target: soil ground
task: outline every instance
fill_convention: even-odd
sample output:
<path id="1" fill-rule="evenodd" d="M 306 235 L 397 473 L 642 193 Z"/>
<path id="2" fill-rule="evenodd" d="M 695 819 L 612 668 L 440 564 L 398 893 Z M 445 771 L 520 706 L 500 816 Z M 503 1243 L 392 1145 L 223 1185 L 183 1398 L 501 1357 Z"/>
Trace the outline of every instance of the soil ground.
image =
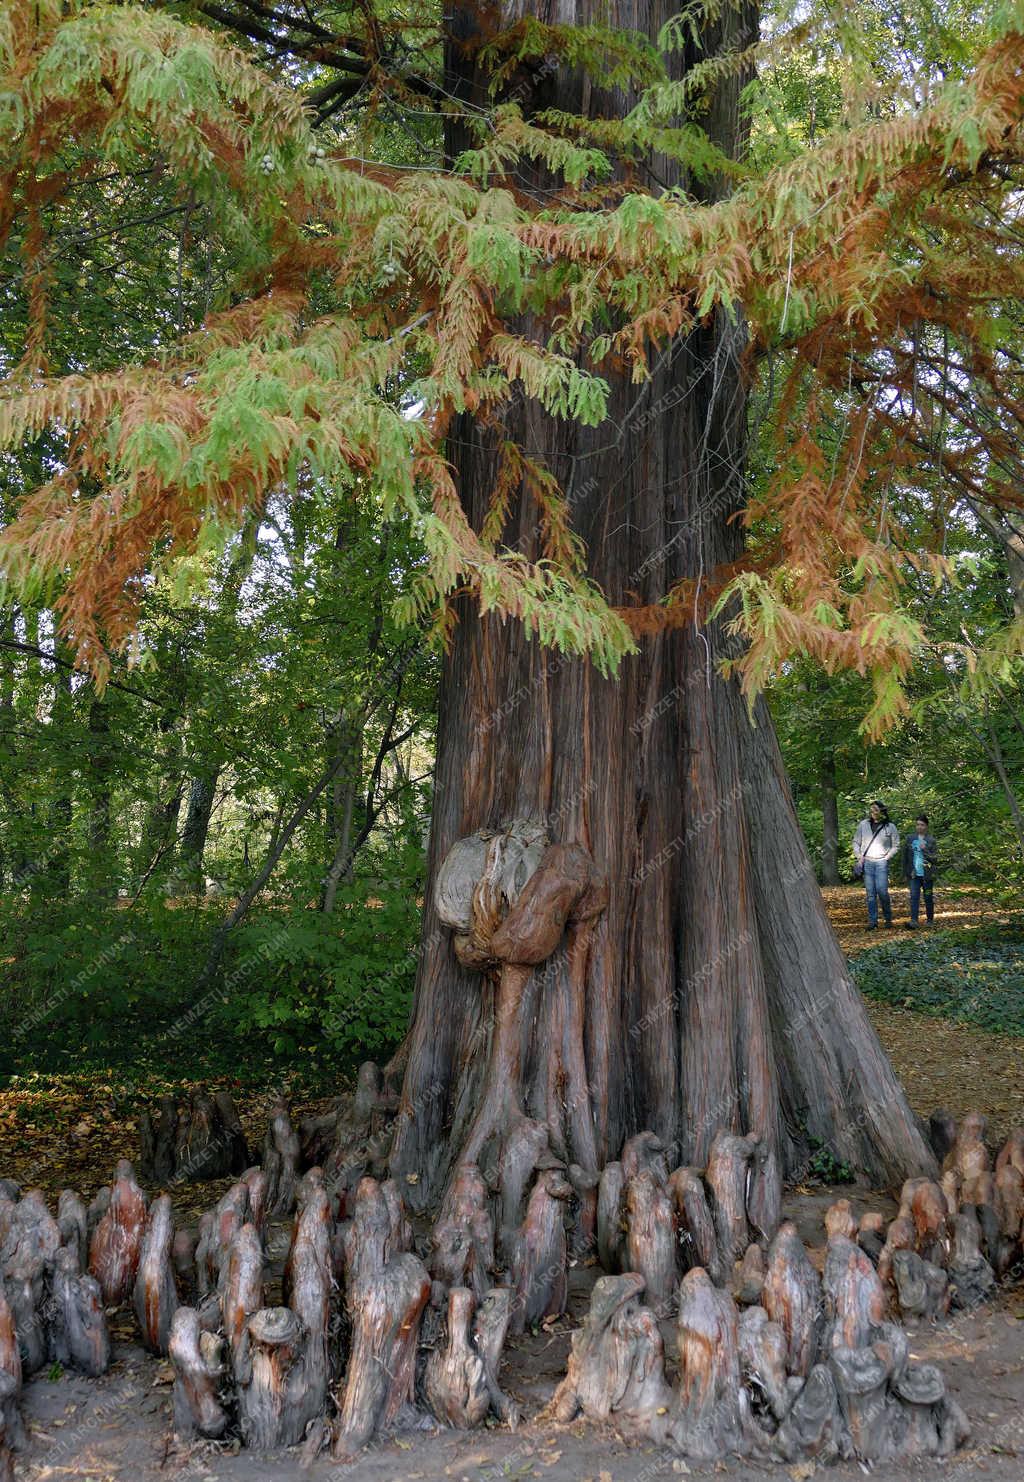
<path id="1" fill-rule="evenodd" d="M 499 1428 L 466 1434 L 430 1427 L 399 1432 L 345 1464 L 321 1457 L 307 1474 L 316 1482 L 443 1482 L 496 1482 L 503 1478 L 547 1478 L 554 1482 L 647 1482 L 684 1475 L 726 1475 L 738 1482 L 764 1477 L 806 1479 L 827 1469 L 724 1463 L 700 1467 L 586 1422 L 558 1428 L 536 1418 L 564 1370 L 570 1335 L 586 1308 L 593 1269 L 575 1269 L 568 1315 L 549 1331 L 511 1340 L 502 1368 L 502 1384 L 519 1402 L 526 1419 L 515 1433 Z M 170 1431 L 170 1366 L 146 1354 L 134 1340 L 130 1314 L 114 1319 L 115 1363 L 101 1380 L 39 1374 L 25 1385 L 23 1406 L 30 1437 L 18 1474 L 33 1482 L 72 1478 L 88 1482 L 234 1482 L 243 1480 L 297 1482 L 301 1474 L 295 1452 L 260 1456 L 215 1445 L 179 1446 Z M 879 1466 L 870 1473 L 879 1482 L 940 1478 L 967 1482 L 1024 1482 L 1024 1282 L 1004 1286 L 994 1304 L 913 1334 L 913 1355 L 939 1364 L 974 1428 L 969 1446 L 947 1462 Z M 0 1172 L 42 1186 L 52 1197 L 70 1182 L 88 1195 L 108 1178 L 115 1157 L 134 1152 L 136 1133 L 113 1088 L 93 1080 L 87 1084 L 19 1082 L 0 1095 Z M 871 1015 L 919 1113 L 943 1104 L 958 1114 L 974 1106 L 986 1112 L 999 1131 L 1024 1121 L 1024 1063 L 1020 1042 L 883 1005 L 870 1004 Z M 893 1209 L 881 1191 L 817 1188 L 790 1190 L 786 1207 L 811 1249 L 822 1255 L 824 1208 L 840 1194 L 853 1200 L 856 1212 L 865 1207 Z M 826 901 L 844 949 L 851 954 L 879 939 L 863 930 L 863 894 L 850 886 L 826 891 Z M 959 892 L 938 901 L 938 929 L 968 925 L 999 914 L 983 893 Z M 191 1187 L 177 1203 L 186 1213 L 210 1206 L 225 1185 Z M 265 1097 L 238 1095 L 247 1131 L 265 1120 Z M 852 1482 L 867 1470 L 850 1462 L 826 1470 L 833 1482 Z M 671 1325 L 665 1325 L 666 1348 L 671 1351 Z"/>

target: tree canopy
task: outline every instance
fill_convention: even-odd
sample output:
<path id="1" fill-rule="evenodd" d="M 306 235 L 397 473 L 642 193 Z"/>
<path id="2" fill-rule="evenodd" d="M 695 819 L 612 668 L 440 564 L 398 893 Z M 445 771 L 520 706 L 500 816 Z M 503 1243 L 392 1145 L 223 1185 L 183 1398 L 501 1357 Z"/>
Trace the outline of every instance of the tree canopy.
<path id="1" fill-rule="evenodd" d="M 52 599 L 65 641 L 100 676 L 137 631 L 143 595 L 157 574 L 212 549 L 278 492 L 350 487 L 359 511 L 407 518 L 424 551 L 397 599 L 402 618 L 431 617 L 443 635 L 450 595 L 464 589 L 548 642 L 612 670 L 642 632 L 684 622 L 717 602 L 747 641 L 737 664 L 752 692 L 797 653 L 872 677 L 874 728 L 906 708 L 905 677 L 926 636 L 907 599 L 921 572 L 936 584 L 951 574 L 943 532 L 964 501 L 998 521 L 1019 507 L 1018 217 L 1024 11 L 1010 3 L 941 27 L 901 12 L 902 50 L 885 45 L 896 17 L 877 5 L 774 12 L 759 39 L 745 10 L 722 7 L 719 50 L 676 66 L 716 7 L 683 10 L 658 41 L 600 28 L 545 27 L 531 19 L 459 42 L 491 78 L 485 98 L 438 96 L 441 19 L 428 8 L 359 8 L 313 20 L 291 7 L 15 3 L 3 15 L 3 243 L 8 321 L 0 431 L 25 491 L 1 539 L 3 570 L 13 590 Z M 657 604 L 612 606 L 589 578 L 566 492 L 526 448 L 509 443 L 484 528 L 470 527 L 446 457 L 445 438 L 461 408 L 498 422 L 514 396 L 591 425 L 603 419 L 609 374 L 628 372 L 641 386 L 666 344 L 710 315 L 735 315 L 745 327 L 744 366 L 768 402 L 760 465 L 747 499 L 748 548 L 733 570 L 710 573 L 702 591 L 669 588 Z M 625 117 L 524 116 L 515 83 L 553 58 L 583 70 L 600 96 L 627 87 L 637 100 Z M 714 147 L 715 82 L 745 76 L 751 146 L 737 164 Z M 532 561 L 502 541 L 510 489 L 522 485 L 537 502 L 543 556 Z M 451 164 L 438 159 L 439 125 L 455 115 L 470 144 Z M 683 163 L 690 188 L 660 189 L 657 156 Z M 1016 620 L 999 635 L 1001 656 L 1020 648 Z M 804 121 L 793 96 L 815 99 Z"/>

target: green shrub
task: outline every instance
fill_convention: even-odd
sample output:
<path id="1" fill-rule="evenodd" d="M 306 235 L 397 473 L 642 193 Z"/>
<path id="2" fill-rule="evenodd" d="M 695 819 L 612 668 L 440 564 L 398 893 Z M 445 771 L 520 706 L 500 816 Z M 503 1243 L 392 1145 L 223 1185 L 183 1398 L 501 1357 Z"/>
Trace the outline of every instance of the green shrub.
<path id="1" fill-rule="evenodd" d="M 987 927 L 974 932 L 950 932 L 895 941 L 861 951 L 851 963 L 851 971 L 862 992 L 870 998 L 995 1032 L 1024 1037 L 1024 922 L 1017 921 L 1007 926 Z"/>
<path id="2" fill-rule="evenodd" d="M 417 961 L 420 912 L 416 899 L 406 890 L 391 886 L 375 896 L 364 881 L 340 892 L 332 916 L 309 910 L 274 916 L 268 913 L 240 929 L 224 974 L 223 1020 L 237 1031 L 264 1035 L 277 1055 L 319 1045 L 346 1059 L 365 1059 L 397 1044 L 407 1025 Z"/>

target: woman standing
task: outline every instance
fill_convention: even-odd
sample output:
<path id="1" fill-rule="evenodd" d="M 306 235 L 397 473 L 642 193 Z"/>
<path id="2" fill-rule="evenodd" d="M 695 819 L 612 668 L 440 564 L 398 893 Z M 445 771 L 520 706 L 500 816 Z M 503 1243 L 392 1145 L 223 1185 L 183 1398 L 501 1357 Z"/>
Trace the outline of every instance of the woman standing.
<path id="1" fill-rule="evenodd" d="M 899 851 L 899 834 L 889 818 L 888 811 L 880 801 L 876 800 L 870 804 L 868 815 L 858 824 L 853 843 L 856 873 L 864 875 L 868 916 L 868 929 L 876 929 L 878 922 L 878 904 L 881 903 L 886 928 L 892 928 L 892 909 L 888 886 L 888 874 L 889 862 Z"/>
<path id="2" fill-rule="evenodd" d="M 934 920 L 934 875 L 937 858 L 937 843 L 929 831 L 929 821 L 927 815 L 922 813 L 916 819 L 915 832 L 905 843 L 902 856 L 903 872 L 910 889 L 910 929 L 917 929 L 920 899 L 923 892 L 927 921 L 930 925 Z"/>

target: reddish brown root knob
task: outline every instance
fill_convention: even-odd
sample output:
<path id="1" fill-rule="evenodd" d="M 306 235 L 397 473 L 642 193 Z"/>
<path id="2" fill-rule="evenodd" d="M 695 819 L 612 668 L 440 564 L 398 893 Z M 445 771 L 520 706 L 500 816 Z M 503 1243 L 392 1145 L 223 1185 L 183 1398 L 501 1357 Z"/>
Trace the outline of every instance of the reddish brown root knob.
<path id="1" fill-rule="evenodd" d="M 818 1354 L 822 1307 L 821 1281 L 811 1262 L 792 1222 L 786 1221 L 780 1228 L 769 1248 L 762 1299 L 762 1303 L 770 1319 L 779 1324 L 787 1337 L 789 1372 L 801 1378 L 808 1377 Z"/>
<path id="2" fill-rule="evenodd" d="M 972 1183 L 979 1175 L 990 1170 L 991 1164 L 985 1141 L 987 1133 L 987 1119 L 978 1112 L 966 1114 L 960 1123 L 955 1141 L 943 1163 L 943 1172 L 952 1171 L 957 1175 L 961 1189 L 962 1201 L 974 1202 Z"/>
<path id="3" fill-rule="evenodd" d="M 627 1182 L 642 1172 L 647 1172 L 660 1184 L 667 1184 L 671 1163 L 670 1153 L 676 1149 L 667 1149 L 658 1136 L 648 1129 L 627 1140 L 622 1149 L 621 1160 L 624 1177 Z"/>
<path id="4" fill-rule="evenodd" d="M 734 1292 L 738 1303 L 743 1306 L 752 1306 L 760 1303 L 763 1290 L 765 1274 L 765 1251 L 758 1243 L 752 1243 L 745 1252 L 742 1262 L 737 1265 L 734 1282 Z"/>
<path id="5" fill-rule="evenodd" d="M 771 1321 L 762 1306 L 751 1306 L 742 1313 L 739 1320 L 738 1339 L 741 1369 L 744 1381 L 751 1393 L 755 1413 L 766 1413 L 772 1420 L 781 1421 L 789 1411 L 794 1396 L 789 1387 L 787 1372 L 788 1344 L 786 1335 L 780 1325 Z"/>
<path id="6" fill-rule="evenodd" d="M 845 1236 L 835 1235 L 829 1240 L 824 1273 L 825 1316 L 828 1327 L 826 1347 L 861 1348 L 874 1341 L 878 1329 L 886 1320 L 887 1304 L 882 1284 L 874 1267 L 863 1251 Z"/>
<path id="7" fill-rule="evenodd" d="M 840 1199 L 831 1205 L 826 1212 L 825 1219 L 826 1234 L 828 1238 L 838 1234 L 852 1240 L 856 1238 L 858 1231 L 858 1223 L 853 1214 L 850 1201 L 846 1199 Z"/>
<path id="8" fill-rule="evenodd" d="M 606 1273 L 615 1274 L 622 1269 L 625 1246 L 625 1231 L 623 1219 L 623 1197 L 625 1185 L 625 1175 L 621 1162 L 615 1161 L 607 1163 L 601 1174 L 598 1191 L 597 1216 L 598 1259 Z"/>
<path id="9" fill-rule="evenodd" d="M 14 1450 L 21 1442 L 20 1422 L 17 1406 L 17 1387 L 12 1376 L 0 1370 L 0 1482 L 14 1482 L 15 1477 L 14 1464 Z"/>
<path id="10" fill-rule="evenodd" d="M 476 1311 L 473 1329 L 474 1346 L 482 1359 L 493 1412 L 501 1420 L 514 1428 L 519 1422 L 518 1406 L 500 1389 L 499 1376 L 502 1353 L 511 1318 L 513 1294 L 508 1287 L 491 1288 Z"/>
<path id="11" fill-rule="evenodd" d="M 9 1375 L 15 1382 L 15 1394 L 20 1392 L 22 1377 L 22 1364 L 14 1314 L 8 1301 L 6 1288 L 2 1275 L 0 1275 L 0 1374 Z"/>
<path id="12" fill-rule="evenodd" d="M 496 1229 L 497 1257 L 507 1267 L 511 1260 L 515 1241 L 525 1215 L 528 1192 L 534 1175 L 541 1161 L 549 1152 L 549 1130 L 545 1123 L 517 1113 L 512 1119 L 502 1139 L 494 1179 L 487 1169 L 487 1181 L 496 1183 L 498 1188 Z"/>
<path id="13" fill-rule="evenodd" d="M 303 1433 L 307 1423 L 325 1410 L 328 1389 L 328 1336 L 331 1308 L 331 1294 L 334 1283 L 331 1252 L 331 1223 L 329 1201 L 318 1169 L 313 1169 L 304 1177 L 300 1198 L 300 1206 L 287 1266 L 286 1300 L 300 1322 L 303 1338 L 303 1381 L 300 1394 L 296 1398 L 296 1424 L 301 1420 Z"/>
<path id="14" fill-rule="evenodd" d="M 234 1236 L 227 1257 L 221 1296 L 223 1326 L 231 1358 L 232 1371 L 236 1384 L 246 1383 L 250 1375 L 248 1332 L 248 1319 L 263 1306 L 263 1256 L 262 1243 L 254 1225 L 250 1223 L 243 1226 Z"/>
<path id="15" fill-rule="evenodd" d="M 720 1259 L 715 1226 L 704 1185 L 698 1170 L 691 1168 L 678 1168 L 670 1177 L 668 1187 L 673 1202 L 676 1232 L 682 1266 L 687 1270 L 696 1265 L 707 1270 L 717 1285 L 723 1283 L 730 1273 L 726 1272 Z"/>
<path id="16" fill-rule="evenodd" d="M 121 1159 L 111 1191 L 109 1206 L 97 1225 L 90 1244 L 89 1270 L 99 1283 L 104 1303 L 108 1306 L 120 1306 L 129 1299 L 133 1291 L 147 1218 L 146 1198 L 136 1181 L 130 1164 Z"/>
<path id="17" fill-rule="evenodd" d="M 858 1227 L 857 1242 L 877 1267 L 886 1240 L 885 1227 L 885 1217 L 878 1211 L 867 1211 L 862 1216 Z"/>
<path id="18" fill-rule="evenodd" d="M 715 1137 L 710 1150 L 705 1178 L 710 1194 L 710 1202 L 718 1245 L 719 1261 L 724 1280 L 731 1276 L 734 1264 L 742 1255 L 750 1241 L 750 1232 L 746 1212 L 746 1191 L 751 1160 L 759 1139 L 751 1135 L 740 1137 L 720 1130 Z"/>
<path id="19" fill-rule="evenodd" d="M 898 1250 L 914 1250 L 916 1243 L 916 1231 L 912 1220 L 908 1217 L 898 1217 L 889 1224 L 884 1245 L 879 1256 L 877 1270 L 880 1279 L 885 1286 L 891 1286 L 893 1279 L 893 1257 Z"/>
<path id="20" fill-rule="evenodd" d="M 240 1181 L 247 1187 L 249 1204 L 249 1221 L 257 1232 L 262 1235 L 267 1212 L 269 1189 L 269 1178 L 258 1166 L 244 1170 Z"/>
<path id="21" fill-rule="evenodd" d="M 167 1355 L 171 1324 L 178 1302 L 172 1257 L 174 1234 L 171 1198 L 165 1194 L 154 1200 L 142 1244 L 138 1270 L 134 1288 L 134 1307 L 144 1345 L 153 1352 Z"/>
<path id="22" fill-rule="evenodd" d="M 952 1113 L 944 1109 L 936 1109 L 931 1115 L 929 1121 L 929 1138 L 938 1163 L 942 1165 L 955 1143 L 957 1131 L 956 1121 Z"/>
<path id="23" fill-rule="evenodd" d="M 996 1174 L 1009 1164 L 1015 1168 L 1024 1176 L 1024 1128 L 1015 1128 L 1010 1133 L 997 1155 L 995 1166 Z"/>
<path id="24" fill-rule="evenodd" d="M 57 1222 L 61 1245 L 73 1249 L 80 1271 L 86 1268 L 88 1257 L 88 1220 L 86 1207 L 77 1193 L 70 1189 L 65 1189 L 59 1194 Z"/>
<path id="25" fill-rule="evenodd" d="M 924 1179 L 917 1181 L 910 1198 L 910 1213 L 915 1229 L 915 1249 L 923 1259 L 943 1267 L 948 1263 L 950 1241 L 949 1237 L 947 1201 L 941 1186 L 933 1181 Z"/>

